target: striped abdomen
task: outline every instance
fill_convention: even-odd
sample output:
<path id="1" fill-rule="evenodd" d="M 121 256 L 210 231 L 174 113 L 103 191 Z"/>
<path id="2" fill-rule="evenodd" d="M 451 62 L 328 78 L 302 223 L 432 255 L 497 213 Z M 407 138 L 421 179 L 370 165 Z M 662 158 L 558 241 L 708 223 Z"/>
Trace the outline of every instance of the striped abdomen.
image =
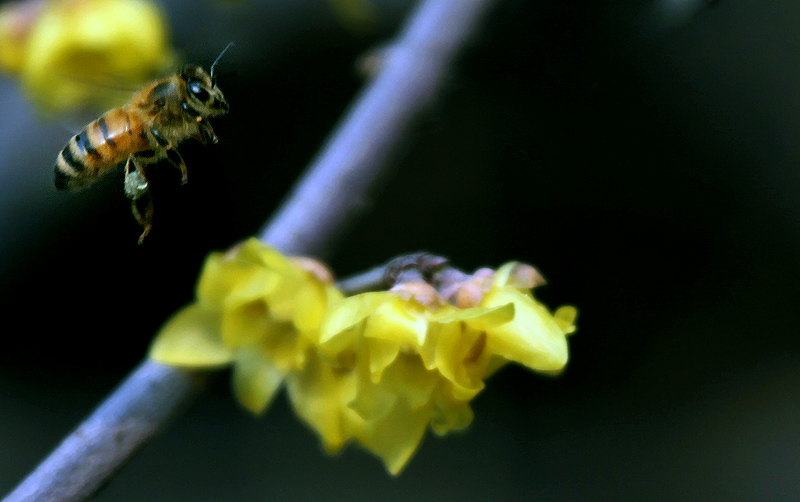
<path id="1" fill-rule="evenodd" d="M 150 140 L 145 131 L 144 125 L 138 114 L 124 107 L 112 109 L 88 125 L 78 134 L 72 137 L 57 158 L 55 166 L 55 187 L 60 190 L 69 189 L 74 190 L 81 189 L 136 152 L 150 148 Z"/>

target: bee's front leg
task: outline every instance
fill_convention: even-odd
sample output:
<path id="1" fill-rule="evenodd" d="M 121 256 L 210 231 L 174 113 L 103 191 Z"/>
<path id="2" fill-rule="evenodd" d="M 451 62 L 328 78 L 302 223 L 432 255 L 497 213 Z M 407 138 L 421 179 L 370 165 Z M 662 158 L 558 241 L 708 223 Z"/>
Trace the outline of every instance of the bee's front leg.
<path id="1" fill-rule="evenodd" d="M 182 176 L 181 180 L 182 184 L 186 184 L 188 181 L 188 175 L 186 165 L 183 158 L 177 150 L 173 149 L 170 149 L 165 152 L 167 161 L 180 170 Z"/>
<path id="2" fill-rule="evenodd" d="M 208 120 L 199 117 L 197 121 L 198 127 L 198 132 L 195 134 L 193 136 L 204 144 L 211 142 L 215 144 L 219 142 L 218 138 L 215 133 L 212 126 Z"/>

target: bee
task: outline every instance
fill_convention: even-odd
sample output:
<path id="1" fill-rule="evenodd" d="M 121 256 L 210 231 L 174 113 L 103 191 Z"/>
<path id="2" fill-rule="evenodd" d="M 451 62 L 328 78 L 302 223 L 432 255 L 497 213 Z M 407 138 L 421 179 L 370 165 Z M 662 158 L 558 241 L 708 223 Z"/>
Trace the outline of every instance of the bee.
<path id="1" fill-rule="evenodd" d="M 176 148 L 184 139 L 194 138 L 205 144 L 219 141 L 208 119 L 228 113 L 229 105 L 215 82 L 214 68 L 231 44 L 228 44 L 212 65 L 208 73 L 198 65 L 187 65 L 177 74 L 151 82 L 136 92 L 125 105 L 110 110 L 89 124 L 79 133 L 71 138 L 56 159 L 54 183 L 57 190 L 80 190 L 120 164 L 125 163 L 125 193 L 132 201 L 132 213 L 143 229 L 139 241 L 140 245 L 151 230 L 153 222 L 153 204 L 149 192 L 148 169 L 161 161 L 166 161 L 180 170 L 183 184 L 188 181 L 185 162 Z M 142 210 L 138 205 L 143 197 L 147 201 Z"/>

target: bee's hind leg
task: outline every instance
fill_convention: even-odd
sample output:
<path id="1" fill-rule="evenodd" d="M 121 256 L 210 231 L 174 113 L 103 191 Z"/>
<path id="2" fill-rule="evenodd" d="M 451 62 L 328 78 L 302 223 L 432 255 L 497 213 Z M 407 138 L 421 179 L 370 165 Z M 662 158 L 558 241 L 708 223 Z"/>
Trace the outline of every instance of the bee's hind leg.
<path id="1" fill-rule="evenodd" d="M 133 215 L 139 224 L 143 226 L 143 231 L 139 239 L 139 244 L 143 243 L 144 239 L 149 233 L 152 227 L 153 213 L 153 202 L 149 190 L 149 185 L 144 173 L 142 166 L 138 165 L 131 156 L 125 164 L 125 176 L 124 187 L 126 195 L 132 200 L 131 206 Z"/>
<path id="2" fill-rule="evenodd" d="M 139 244 L 143 243 L 145 238 L 150 232 L 152 228 L 153 216 L 153 203 L 152 198 L 148 192 L 139 198 L 132 200 L 132 212 L 138 223 L 144 228 L 138 240 Z"/>
<path id="3" fill-rule="evenodd" d="M 127 197 L 133 200 L 136 200 L 144 194 L 148 192 L 149 186 L 148 182 L 145 176 L 144 171 L 135 161 L 133 157 L 129 157 L 125 165 L 124 190 Z"/>

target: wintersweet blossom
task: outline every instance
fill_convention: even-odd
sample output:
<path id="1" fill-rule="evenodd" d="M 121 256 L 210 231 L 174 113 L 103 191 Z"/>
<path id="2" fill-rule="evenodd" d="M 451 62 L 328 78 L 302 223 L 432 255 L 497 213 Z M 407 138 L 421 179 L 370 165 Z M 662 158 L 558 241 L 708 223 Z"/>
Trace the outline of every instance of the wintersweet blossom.
<path id="1" fill-rule="evenodd" d="M 339 300 L 342 296 L 330 283 L 254 239 L 250 239 L 230 254 L 212 253 L 207 259 L 197 285 L 197 300 L 180 311 L 164 325 L 151 346 L 150 358 L 165 364 L 187 367 L 209 367 L 233 365 L 233 383 L 235 395 L 244 407 L 256 413 L 264 411 L 289 372 L 300 370 L 305 366 L 309 348 L 317 337 L 316 331 L 329 303 Z"/>
<path id="2" fill-rule="evenodd" d="M 518 287 L 510 273 L 513 263 L 499 269 L 487 293 L 475 308 L 458 308 L 442 301 L 429 301 L 424 287 L 403 288 L 393 293 L 367 293 L 347 298 L 331 306 L 321 324 L 316 345 L 319 356 L 304 371 L 287 376 L 287 386 L 294 409 L 317 433 L 327 451 L 338 451 L 350 438 L 381 458 L 389 471 L 395 475 L 405 466 L 419 445 L 428 426 L 440 435 L 467 427 L 474 417 L 469 403 L 485 386 L 484 379 L 507 362 L 516 362 L 536 371 L 551 373 L 563 370 L 568 358 L 566 335 L 574 332 L 575 307 L 562 307 L 552 314 L 534 298 L 530 290 Z M 427 297 L 424 302 L 418 301 L 419 296 Z"/>
<path id="3" fill-rule="evenodd" d="M 317 263 L 287 258 L 253 239 L 228 254 L 212 254 L 207 260 L 198 284 L 196 301 L 176 314 L 164 327 L 152 345 L 150 356 L 158 362 L 187 367 L 233 366 L 233 387 L 238 400 L 249 410 L 261 414 L 284 382 L 294 411 L 318 435 L 324 448 L 333 454 L 353 441 L 379 457 L 390 473 L 397 474 L 407 465 L 429 427 L 439 436 L 466 428 L 474 420 L 470 401 L 485 388 L 485 378 L 510 361 L 540 372 L 554 373 L 563 369 L 568 359 L 567 337 L 575 328 L 576 309 L 567 305 L 552 313 L 532 295 L 531 288 L 544 282 L 530 267 L 510 262 L 496 271 L 480 271 L 458 285 L 452 296 L 460 306 L 453 305 L 427 282 L 404 282 L 388 292 L 371 292 L 345 298 L 331 284 L 330 274 Z"/>
<path id="4" fill-rule="evenodd" d="M 112 100 L 122 100 L 146 80 L 168 68 L 174 62 L 167 38 L 167 28 L 162 11 L 150 0 L 28 0 L 6 5 L 0 12 L 0 68 L 9 73 L 18 74 L 23 88 L 34 101 L 45 109 L 59 111 L 89 104 L 107 107 Z"/>

